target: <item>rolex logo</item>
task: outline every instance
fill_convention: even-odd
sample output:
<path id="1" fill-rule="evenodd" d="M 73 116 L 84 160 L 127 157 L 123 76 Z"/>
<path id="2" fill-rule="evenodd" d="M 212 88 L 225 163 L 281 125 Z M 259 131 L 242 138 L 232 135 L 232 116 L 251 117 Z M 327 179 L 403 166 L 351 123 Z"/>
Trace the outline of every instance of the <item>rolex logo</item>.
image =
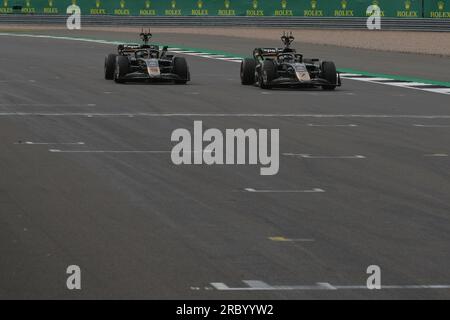
<path id="1" fill-rule="evenodd" d="M 317 5 L 317 0 L 311 0 L 311 7 L 314 11 L 316 9 Z"/>
<path id="2" fill-rule="evenodd" d="M 378 6 L 378 4 L 379 4 L 377 0 L 373 0 L 375 1 L 372 1 L 372 5 L 374 5 Z"/>
<path id="3" fill-rule="evenodd" d="M 230 5 L 230 1 L 229 0 L 225 0 L 224 3 L 225 8 L 228 9 L 229 9 Z"/>
<path id="4" fill-rule="evenodd" d="M 27 0 L 26 3 L 26 7 L 31 7 L 31 0 Z"/>
<path id="5" fill-rule="evenodd" d="M 409 11 L 411 7 L 411 2 L 412 1 L 408 0 L 407 1 L 406 0 L 404 4 L 405 6 L 405 10 Z"/>
<path id="6" fill-rule="evenodd" d="M 202 9 L 203 5 L 203 1 L 202 0 L 198 0 L 197 3 L 197 5 L 198 9 Z"/>
<path id="7" fill-rule="evenodd" d="M 347 7 L 347 1 L 346 0 L 342 0 L 341 3 L 341 7 L 344 11 Z"/>
<path id="8" fill-rule="evenodd" d="M 258 7 L 258 1 L 257 0 L 253 0 L 252 3 L 253 10 L 254 8 L 256 10 Z"/>
<path id="9" fill-rule="evenodd" d="M 3 0 L 3 5 L 4 7 L 8 7 L 8 0 Z"/>
<path id="10" fill-rule="evenodd" d="M 439 1 L 438 4 L 438 9 L 441 11 L 445 10 L 444 9 L 444 5 L 445 5 L 444 1 Z"/>
<path id="11" fill-rule="evenodd" d="M 145 3 L 145 8 L 148 9 L 150 8 L 151 4 L 150 0 L 146 0 Z"/>
<path id="12" fill-rule="evenodd" d="M 123 9 L 125 6 L 125 0 L 121 0 L 120 3 L 120 7 Z"/>
<path id="13" fill-rule="evenodd" d="M 286 9 L 287 5 L 287 0 L 282 0 L 281 3 L 281 5 L 282 9 Z"/>
<path id="14" fill-rule="evenodd" d="M 101 1 L 100 0 L 96 0 L 95 3 L 96 8 L 100 8 L 101 4 Z"/>
<path id="15" fill-rule="evenodd" d="M 176 7 L 176 2 L 177 1 L 173 0 L 171 1 L 171 5 L 172 9 L 175 9 Z"/>
<path id="16" fill-rule="evenodd" d="M 49 7 L 53 7 L 53 0 L 48 0 L 48 5 Z"/>

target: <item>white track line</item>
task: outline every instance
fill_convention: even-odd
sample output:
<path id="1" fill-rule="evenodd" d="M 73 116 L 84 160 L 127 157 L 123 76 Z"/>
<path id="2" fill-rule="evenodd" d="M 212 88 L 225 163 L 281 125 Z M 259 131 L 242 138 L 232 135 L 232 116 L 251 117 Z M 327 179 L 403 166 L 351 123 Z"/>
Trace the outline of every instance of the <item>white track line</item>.
<path id="1" fill-rule="evenodd" d="M 316 124 L 310 123 L 306 125 L 310 127 L 356 127 L 360 125 L 354 124 Z"/>
<path id="2" fill-rule="evenodd" d="M 209 284 L 217 290 L 224 291 L 284 291 L 297 290 L 301 291 L 306 290 L 369 290 L 365 285 L 335 285 L 325 282 L 319 282 L 314 285 L 271 285 L 263 281 L 257 280 L 245 280 L 243 281 L 248 287 L 229 287 L 225 284 L 221 282 L 213 282 Z M 377 291 L 385 289 L 404 289 L 408 290 L 427 289 L 450 289 L 450 285 L 446 284 L 432 284 L 430 285 L 382 285 L 380 290 L 370 290 L 373 291 Z"/>
<path id="3" fill-rule="evenodd" d="M 54 153 L 138 153 L 159 154 L 164 154 L 172 152 L 170 151 L 148 150 L 66 150 L 54 149 L 50 149 L 47 151 Z"/>
<path id="4" fill-rule="evenodd" d="M 50 149 L 47 151 L 54 153 L 113 153 L 118 154 L 122 153 L 127 154 L 143 154 L 141 153 L 150 154 L 169 154 L 173 151 L 165 150 L 68 150 L 54 149 Z M 205 150 L 201 151 L 185 151 L 183 152 L 190 153 L 212 153 L 212 150 Z"/>
<path id="5" fill-rule="evenodd" d="M 350 77 L 345 77 L 345 79 L 348 79 L 362 81 L 366 82 L 377 81 L 388 81 L 392 79 L 384 78 L 372 77 L 364 78 L 360 78 L 354 79 Z"/>
<path id="6" fill-rule="evenodd" d="M 199 55 L 199 57 L 213 59 L 217 59 L 217 56 L 205 55 Z"/>
<path id="7" fill-rule="evenodd" d="M 418 127 L 431 128 L 450 128 L 450 125 L 431 125 L 417 124 L 413 124 L 414 127 Z"/>
<path id="8" fill-rule="evenodd" d="M 448 154 L 440 153 L 436 153 L 434 154 L 425 154 L 424 157 L 446 157 L 450 156 Z"/>
<path id="9" fill-rule="evenodd" d="M 410 82 L 407 81 L 403 82 L 399 82 L 383 83 L 380 84 L 387 84 L 393 86 L 403 87 L 407 86 L 408 87 L 413 86 L 417 86 L 426 85 L 426 84 L 418 82 Z M 370 79 L 371 81 L 371 78 L 367 78 Z"/>
<path id="10" fill-rule="evenodd" d="M 350 73 L 340 73 L 340 76 L 346 78 L 348 78 L 360 76 L 360 74 Z"/>
<path id="11" fill-rule="evenodd" d="M 200 55 L 204 55 L 206 53 L 201 52 L 191 51 L 185 51 L 183 52 L 179 51 L 181 52 L 177 52 L 175 53 L 180 53 L 182 54 L 196 56 Z"/>
<path id="12" fill-rule="evenodd" d="M 237 57 L 226 57 L 222 58 L 220 57 L 216 59 L 221 60 L 233 61 L 240 62 L 244 59 Z"/>
<path id="13" fill-rule="evenodd" d="M 441 94 L 450 95 L 450 87 L 446 88 L 443 85 L 443 88 L 429 88 L 430 84 L 419 82 L 410 81 L 396 82 L 383 82 L 386 81 L 394 80 L 392 79 L 380 77 L 370 76 L 361 77 L 364 75 L 340 73 L 340 77 L 344 79 L 359 81 L 369 83 L 373 83 L 378 84 L 398 87 L 418 90 Z"/>
<path id="14" fill-rule="evenodd" d="M 274 237 L 269 237 L 268 239 L 275 242 L 314 242 L 315 240 L 316 239 L 306 238 L 287 238 L 280 236 L 272 236 Z"/>
<path id="15" fill-rule="evenodd" d="M 290 156 L 303 158 L 314 159 L 365 159 L 366 157 L 362 155 L 355 155 L 341 156 L 325 155 L 327 156 L 321 155 L 316 155 L 318 156 L 308 154 L 290 153 L 282 153 L 282 155 L 286 156 Z"/>
<path id="16" fill-rule="evenodd" d="M 49 149 L 49 152 L 56 153 L 161 153 L 163 152 L 149 151 L 135 150 L 125 151 L 105 150 L 65 150 L 53 149 Z"/>
<path id="17" fill-rule="evenodd" d="M 399 118 L 412 119 L 450 119 L 450 115 L 426 115 L 388 114 L 291 114 L 279 114 L 273 113 L 269 114 L 257 113 L 144 113 L 69 113 L 31 112 L 0 112 L 0 117 L 16 116 L 20 117 L 33 116 L 46 116 L 51 117 L 62 116 L 67 117 L 71 116 L 78 117 L 245 117 L 259 117 L 266 118 L 289 117 L 312 118 L 366 118 L 395 119 Z"/>
<path id="18" fill-rule="evenodd" d="M 435 93 L 446 94 L 450 94 L 450 88 L 445 89 L 441 88 L 417 88 L 424 91 L 426 91 Z"/>
<path id="19" fill-rule="evenodd" d="M 0 103 L 0 107 L 94 107 L 97 105 L 92 103 L 88 104 L 63 104 L 65 103 L 58 104 L 54 104 L 34 103 L 16 103 L 18 104 L 12 103 Z"/>
<path id="20" fill-rule="evenodd" d="M 321 193 L 326 191 L 324 190 L 319 188 L 315 188 L 307 190 L 268 190 L 270 189 L 263 190 L 259 190 L 252 188 L 245 188 L 244 190 L 248 192 L 255 193 Z"/>
<path id="21" fill-rule="evenodd" d="M 21 145 L 19 144 L 28 145 L 85 145 L 85 143 L 83 142 L 36 142 L 27 141 L 23 142 L 16 142 L 15 144 Z"/>

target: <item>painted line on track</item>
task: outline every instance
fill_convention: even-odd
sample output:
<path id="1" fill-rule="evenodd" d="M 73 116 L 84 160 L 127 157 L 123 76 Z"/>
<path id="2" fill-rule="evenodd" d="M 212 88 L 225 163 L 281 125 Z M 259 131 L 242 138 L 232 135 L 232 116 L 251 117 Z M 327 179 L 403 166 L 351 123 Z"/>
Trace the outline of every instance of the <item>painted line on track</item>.
<path id="1" fill-rule="evenodd" d="M 50 149 L 47 151 L 54 153 L 139 153 L 160 154 L 164 154 L 169 153 L 172 151 L 152 150 L 66 150 L 54 149 Z"/>
<path id="2" fill-rule="evenodd" d="M 379 74 L 349 69 L 338 69 L 343 79 L 346 79 L 399 87 L 420 90 L 428 92 L 441 94 L 450 95 L 450 82 L 444 82 L 425 79 L 420 79 L 394 75 Z M 181 54 L 197 56 L 206 58 L 232 62 L 239 63 L 246 57 L 234 55 L 229 53 L 210 50 L 171 45 L 167 50 Z M 10 36 L 53 39 L 88 42 L 117 45 L 126 42 L 116 41 L 112 41 L 100 39 L 85 38 L 62 36 L 58 36 L 31 34 L 25 34 L 1 32 L 0 36 Z"/>
<path id="3" fill-rule="evenodd" d="M 291 153 L 282 153 L 282 155 L 287 156 L 302 158 L 311 159 L 365 159 L 366 157 L 362 155 L 346 155 L 342 156 L 330 155 L 313 155 L 309 154 Z"/>
<path id="4" fill-rule="evenodd" d="M 448 157 L 449 155 L 450 154 L 440 153 L 436 153 L 434 154 L 425 154 L 424 157 Z"/>
<path id="5" fill-rule="evenodd" d="M 59 107 L 57 108 L 64 107 L 94 107 L 97 105 L 93 103 L 85 104 L 71 104 L 59 103 L 61 104 L 55 103 L 57 104 L 37 103 L 0 103 L 0 107 Z"/>
<path id="6" fill-rule="evenodd" d="M 32 117 L 36 116 L 41 117 L 121 117 L 189 117 L 228 117 L 232 118 L 237 117 L 244 117 L 279 118 L 289 117 L 312 118 L 366 118 L 395 119 L 450 119 L 450 115 L 421 115 L 399 114 L 306 114 L 284 113 L 218 113 L 149 113 L 143 112 L 139 113 L 91 113 L 87 112 L 79 113 L 73 113 L 69 112 L 63 113 L 39 112 L 0 112 L 0 117 Z"/>
<path id="7" fill-rule="evenodd" d="M 413 124 L 414 127 L 432 128 L 450 128 L 450 125 L 433 125 L 417 124 Z"/>
<path id="8" fill-rule="evenodd" d="M 318 290 L 370 290 L 367 286 L 361 285 L 335 285 L 325 282 L 318 282 L 313 285 L 271 285 L 263 281 L 257 280 L 242 280 L 248 286 L 244 287 L 228 287 L 225 283 L 219 282 L 214 282 L 210 283 L 211 286 L 220 291 L 295 291 Z M 377 291 L 385 289 L 398 289 L 409 290 L 432 289 L 450 289 L 450 285 L 446 284 L 430 284 L 426 285 L 382 285 L 380 289 L 370 291 Z"/>
<path id="9" fill-rule="evenodd" d="M 350 74 L 344 73 L 340 73 L 341 78 L 346 79 L 367 82 L 377 84 L 386 85 L 405 88 L 412 89 L 420 90 L 428 92 L 437 93 L 448 95 L 450 95 L 450 87 L 442 85 L 432 85 L 424 82 L 406 81 L 397 82 L 399 81 L 394 81 L 388 78 L 381 78 L 374 76 L 373 77 L 367 76 L 361 77 L 361 75 L 355 75 L 354 73 Z"/>
<path id="10" fill-rule="evenodd" d="M 98 153 L 102 154 L 106 153 L 123 154 L 169 154 L 173 152 L 170 150 L 70 150 L 52 149 L 47 150 L 52 153 Z M 211 153 L 214 151 L 210 150 L 204 150 L 202 151 L 184 151 L 182 152 L 189 153 Z"/>
<path id="11" fill-rule="evenodd" d="M 83 142 L 41 142 L 23 141 L 19 141 L 13 144 L 22 145 L 85 145 L 85 143 Z"/>
<path id="12" fill-rule="evenodd" d="M 288 238 L 281 236 L 271 236 L 273 237 L 269 237 L 268 239 L 275 242 L 314 242 L 315 240 L 316 239 L 308 238 Z"/>
<path id="13" fill-rule="evenodd" d="M 318 124 L 310 123 L 306 125 L 310 127 L 356 127 L 360 125 L 356 124 Z"/>
<path id="14" fill-rule="evenodd" d="M 245 192 L 256 193 L 321 193 L 325 192 L 325 190 L 318 188 L 309 189 L 303 190 L 286 190 L 266 189 L 259 189 L 249 188 L 245 188 L 244 190 Z"/>

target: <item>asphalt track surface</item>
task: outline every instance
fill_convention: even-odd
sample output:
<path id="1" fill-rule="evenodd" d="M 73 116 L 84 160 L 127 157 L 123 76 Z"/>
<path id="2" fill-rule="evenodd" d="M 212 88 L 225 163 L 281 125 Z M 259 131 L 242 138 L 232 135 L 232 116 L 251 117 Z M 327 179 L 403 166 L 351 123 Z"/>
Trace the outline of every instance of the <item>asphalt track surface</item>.
<path id="1" fill-rule="evenodd" d="M 103 57 L 115 48 L 111 45 L 48 39 L 21 38 L 1 36 L 0 77 L 0 298 L 41 298 L 260 299 L 307 299 L 450 298 L 450 288 L 397 288 L 374 290 L 345 287 L 366 285 L 368 265 L 380 265 L 383 285 L 450 285 L 450 99 L 446 95 L 348 80 L 334 92 L 315 90 L 265 90 L 239 85 L 239 64 L 188 56 L 193 81 L 186 85 L 119 85 L 103 79 Z M 280 153 L 310 154 L 311 158 L 281 155 L 278 176 L 260 176 L 258 166 L 236 165 L 211 166 L 173 165 L 169 153 L 117 152 L 172 150 L 171 132 L 178 128 L 192 129 L 194 120 L 202 120 L 204 128 L 280 128 Z M 385 72 L 448 81 L 449 62 L 447 58 L 356 50 L 304 45 L 310 56 L 333 57 L 338 66 L 377 72 Z M 156 41 L 247 54 L 262 42 L 227 38 L 166 35 Z M 66 267 L 75 264 L 82 269 L 82 290 L 69 291 L 66 287 Z M 232 288 L 256 288 L 244 280 L 262 281 L 270 286 L 271 290 L 220 290 L 211 283 L 222 283 Z M 308 190 L 319 188 L 325 191 L 316 193 L 248 192 L 245 188 L 260 190 Z M 92 37 L 119 39 L 126 38 L 109 34 L 91 33 Z M 117 151 L 112 152 L 51 152 L 52 148 L 62 151 Z M 271 236 L 297 241 L 276 241 Z M 361 154 L 365 158 L 345 158 Z"/>

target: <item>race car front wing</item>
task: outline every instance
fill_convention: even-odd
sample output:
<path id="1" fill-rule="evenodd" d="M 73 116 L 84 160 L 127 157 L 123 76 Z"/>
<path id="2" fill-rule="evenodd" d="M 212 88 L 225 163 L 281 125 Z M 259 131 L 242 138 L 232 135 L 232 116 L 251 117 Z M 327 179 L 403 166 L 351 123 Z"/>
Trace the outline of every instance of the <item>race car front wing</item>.
<path id="1" fill-rule="evenodd" d="M 322 78 L 311 78 L 308 80 L 299 80 L 298 78 L 290 77 L 280 77 L 273 80 L 268 83 L 268 85 L 273 86 L 315 86 L 330 85 L 341 86 L 341 80 L 340 75 L 338 72 L 337 75 L 336 83 L 331 83 L 327 80 Z"/>

